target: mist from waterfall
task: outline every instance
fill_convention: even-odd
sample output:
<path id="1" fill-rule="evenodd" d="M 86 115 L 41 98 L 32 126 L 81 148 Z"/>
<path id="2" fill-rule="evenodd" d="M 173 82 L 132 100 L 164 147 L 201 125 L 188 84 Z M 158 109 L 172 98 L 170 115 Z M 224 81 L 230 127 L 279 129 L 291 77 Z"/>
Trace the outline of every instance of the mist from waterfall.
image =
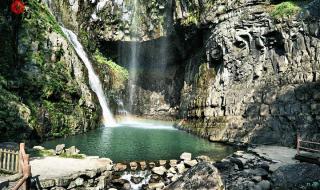
<path id="1" fill-rule="evenodd" d="M 76 51 L 76 52 L 81 59 L 85 65 L 88 71 L 89 79 L 89 83 L 91 88 L 96 94 L 103 111 L 103 124 L 106 126 L 112 126 L 116 125 L 116 122 L 108 106 L 105 94 L 104 94 L 101 82 L 98 76 L 95 72 L 93 68 L 92 64 L 89 59 L 81 44 L 78 40 L 76 34 L 69 30 L 63 27 L 61 27 L 62 30 Z"/>
<path id="2" fill-rule="evenodd" d="M 135 102 L 135 98 L 137 82 L 138 62 L 139 49 L 138 44 L 138 40 L 137 38 L 139 21 L 138 20 L 138 14 L 139 2 L 138 0 L 134 0 L 133 9 L 132 23 L 131 27 L 134 35 L 133 38 L 134 39 L 130 46 L 130 57 L 129 76 L 129 110 L 132 114 L 133 113 L 133 109 Z"/>

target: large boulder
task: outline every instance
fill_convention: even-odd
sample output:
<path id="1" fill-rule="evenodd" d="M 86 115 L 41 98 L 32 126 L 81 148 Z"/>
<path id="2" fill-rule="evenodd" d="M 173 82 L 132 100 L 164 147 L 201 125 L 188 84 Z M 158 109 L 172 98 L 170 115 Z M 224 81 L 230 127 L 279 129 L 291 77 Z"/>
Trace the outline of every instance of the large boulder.
<path id="1" fill-rule="evenodd" d="M 160 175 L 165 175 L 163 174 L 167 171 L 165 167 L 163 166 L 159 166 L 161 167 L 154 167 L 152 170 L 153 173 Z"/>
<path id="2" fill-rule="evenodd" d="M 219 174 L 218 170 L 211 164 L 207 162 L 200 162 L 195 166 L 191 168 L 180 178 L 175 182 L 168 186 L 167 189 L 182 190 L 189 190 L 200 189 L 204 190 L 209 189 L 216 190 L 220 190 L 224 189 L 223 183 Z"/>
<path id="3" fill-rule="evenodd" d="M 298 163 L 300 164 L 295 164 L 285 165 L 280 167 L 272 174 L 271 179 L 273 183 L 273 189 L 277 190 L 284 189 L 289 189 L 293 190 L 297 189 L 301 189 L 307 186 L 307 183 L 312 184 L 312 183 L 320 180 L 320 166 L 314 164 L 304 163 Z"/>
<path id="4" fill-rule="evenodd" d="M 191 153 L 184 152 L 184 154 L 183 152 L 180 156 L 180 159 L 186 161 L 190 161 L 192 157 Z"/>
<path id="5" fill-rule="evenodd" d="M 65 153 L 68 155 L 76 155 L 80 153 L 80 149 L 79 151 L 75 146 L 71 146 L 71 147 L 65 150 Z"/>
<path id="6" fill-rule="evenodd" d="M 65 144 L 60 144 L 56 146 L 55 151 L 56 155 L 59 155 L 65 152 Z"/>

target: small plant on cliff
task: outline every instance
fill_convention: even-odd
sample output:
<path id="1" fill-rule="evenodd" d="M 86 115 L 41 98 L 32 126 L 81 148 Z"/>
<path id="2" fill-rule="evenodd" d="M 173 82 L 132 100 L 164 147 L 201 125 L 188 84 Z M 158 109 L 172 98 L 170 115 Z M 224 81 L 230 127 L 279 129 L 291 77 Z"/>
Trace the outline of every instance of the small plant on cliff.
<path id="1" fill-rule="evenodd" d="M 127 69 L 117 64 L 111 60 L 109 60 L 103 56 L 100 52 L 96 51 L 94 55 L 95 60 L 97 61 L 101 69 L 105 68 L 102 66 L 107 66 L 108 71 L 107 74 L 111 77 L 113 90 L 114 89 L 124 89 L 125 87 L 126 81 L 128 80 L 129 74 Z"/>
<path id="2" fill-rule="evenodd" d="M 288 17 L 292 16 L 298 13 L 301 9 L 297 3 L 292 1 L 285 1 L 287 2 L 283 2 L 275 6 L 272 12 L 271 11 L 271 16 L 275 18 L 279 18 Z"/>
<path id="3" fill-rule="evenodd" d="M 199 23 L 200 18 L 199 17 L 199 13 L 195 11 L 195 12 L 190 13 L 187 18 L 183 19 L 181 23 L 184 26 L 198 25 Z"/>

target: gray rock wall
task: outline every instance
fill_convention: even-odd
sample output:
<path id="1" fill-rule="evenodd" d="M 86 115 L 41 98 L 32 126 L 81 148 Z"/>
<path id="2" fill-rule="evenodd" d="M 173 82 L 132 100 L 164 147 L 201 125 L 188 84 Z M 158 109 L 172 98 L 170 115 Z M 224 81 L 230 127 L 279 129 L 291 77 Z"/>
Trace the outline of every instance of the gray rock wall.
<path id="1" fill-rule="evenodd" d="M 203 17 L 206 23 L 214 23 L 213 27 L 209 30 L 207 38 L 203 39 L 206 53 L 206 61 L 196 64 L 197 60 L 187 60 L 185 76 L 185 85 L 182 91 L 181 112 L 182 117 L 187 118 L 188 124 L 184 128 L 209 138 L 214 141 L 222 141 L 266 144 L 271 143 L 290 145 L 294 144 L 297 132 L 301 133 L 303 138 L 316 141 L 320 138 L 319 118 L 319 76 L 320 72 L 319 51 L 320 44 L 319 27 L 319 19 L 289 18 L 278 21 L 272 18 L 268 12 L 268 5 L 257 1 L 243 1 L 237 7 L 235 2 L 232 6 L 220 5 L 218 0 L 217 6 L 223 6 L 229 9 L 226 14 L 219 14 L 214 11 Z"/>
<path id="2" fill-rule="evenodd" d="M 190 1 L 176 0 L 174 1 L 156 1 L 140 2 L 139 13 L 145 13 L 139 19 L 139 41 L 151 40 L 165 35 L 169 35 L 169 45 L 174 47 L 167 61 L 173 70 L 167 69 L 165 73 L 170 75 L 170 71 L 179 71 L 169 77 L 157 76 L 148 70 L 143 71 L 139 78 L 135 109 L 141 115 L 155 117 L 164 113 L 188 120 L 183 128 L 215 141 L 221 141 L 251 143 L 274 143 L 286 145 L 294 145 L 297 132 L 301 132 L 303 139 L 314 140 L 319 139 L 319 50 L 319 0 L 314 0 L 308 6 L 300 5 L 304 12 L 298 17 L 273 18 L 272 13 L 274 6 L 269 0 L 234 0 L 230 1 L 222 0 L 213 1 L 205 0 L 196 0 Z M 90 2 L 84 1 L 77 9 L 71 10 L 73 6 L 65 3 L 62 7 L 70 12 L 77 15 L 76 21 L 63 21 L 79 29 L 78 34 L 99 41 L 98 46 L 103 42 L 132 40 L 133 31 L 131 27 L 133 19 L 127 20 L 121 18 L 134 12 L 132 6 L 121 1 L 107 1 L 103 9 L 98 11 L 97 15 L 101 20 L 90 19 L 100 2 Z M 141 65 L 153 65 L 152 61 L 143 61 L 148 56 L 142 56 L 140 60 Z M 89 49 L 95 46 L 83 39 Z M 112 56 L 116 54 L 121 55 L 120 51 L 113 51 Z M 145 50 L 140 50 L 146 54 L 152 53 Z M 168 22 L 163 22 L 165 17 L 169 18 Z M 169 89 L 162 89 L 164 83 Z M 111 51 L 104 51 L 105 55 Z"/>

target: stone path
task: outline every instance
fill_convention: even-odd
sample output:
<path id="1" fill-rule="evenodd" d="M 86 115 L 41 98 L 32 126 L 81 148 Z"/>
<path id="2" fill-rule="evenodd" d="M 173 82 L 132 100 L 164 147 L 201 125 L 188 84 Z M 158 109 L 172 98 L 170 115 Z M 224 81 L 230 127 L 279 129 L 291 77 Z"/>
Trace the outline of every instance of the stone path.
<path id="1" fill-rule="evenodd" d="M 39 176 L 39 179 L 46 179 L 59 177 L 64 176 L 68 176 L 75 173 L 87 170 L 92 170 L 101 168 L 106 167 L 109 165 L 111 160 L 104 158 L 91 157 L 87 157 L 84 159 L 76 159 L 56 157 L 47 157 L 43 158 L 40 158 L 32 160 L 30 162 L 32 170 L 32 175 L 35 176 Z"/>
<path id="2" fill-rule="evenodd" d="M 275 171 L 278 168 L 283 165 L 290 164 L 298 163 L 300 161 L 295 160 L 294 158 L 297 152 L 296 153 L 296 149 L 286 147 L 278 146 L 260 146 L 251 149 L 249 150 L 257 154 L 261 157 L 271 161 L 274 163 L 270 165 L 270 169 L 271 171 Z"/>

